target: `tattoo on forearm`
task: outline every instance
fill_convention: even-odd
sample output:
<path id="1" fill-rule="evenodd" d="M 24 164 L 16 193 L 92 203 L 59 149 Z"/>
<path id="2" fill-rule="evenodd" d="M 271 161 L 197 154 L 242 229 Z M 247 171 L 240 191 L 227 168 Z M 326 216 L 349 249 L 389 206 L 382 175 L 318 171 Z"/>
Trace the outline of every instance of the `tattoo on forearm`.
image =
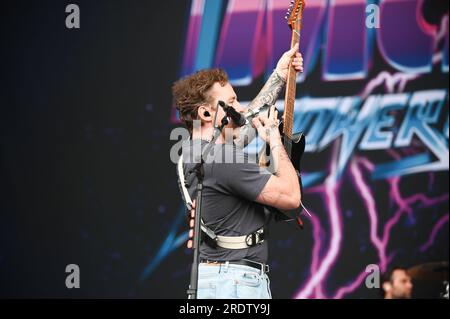
<path id="1" fill-rule="evenodd" d="M 281 171 L 280 170 L 280 165 L 281 165 L 286 168 L 287 168 L 291 165 L 291 161 L 286 151 L 282 145 L 277 144 L 276 147 L 271 148 L 270 162 L 271 164 L 272 171 L 276 176 L 280 176 Z M 277 146 L 281 146 L 282 147 L 277 147 Z M 274 150 L 277 149 L 277 151 Z"/>
<path id="2" fill-rule="evenodd" d="M 285 84 L 285 81 L 278 75 L 276 71 L 273 72 L 261 90 L 255 98 L 249 105 L 250 109 L 261 106 L 265 104 L 274 105 L 279 95 Z"/>
<path id="3" fill-rule="evenodd" d="M 252 100 L 248 106 L 249 109 L 262 106 L 265 104 L 273 105 L 276 101 L 285 84 L 286 81 L 278 75 L 275 69 L 261 90 L 256 97 Z M 256 134 L 256 129 L 249 125 L 244 125 L 241 129 L 241 135 L 233 141 L 238 147 L 242 148 L 246 145 L 252 141 Z M 240 136 L 245 136 L 249 137 L 248 140 L 243 140 Z"/>

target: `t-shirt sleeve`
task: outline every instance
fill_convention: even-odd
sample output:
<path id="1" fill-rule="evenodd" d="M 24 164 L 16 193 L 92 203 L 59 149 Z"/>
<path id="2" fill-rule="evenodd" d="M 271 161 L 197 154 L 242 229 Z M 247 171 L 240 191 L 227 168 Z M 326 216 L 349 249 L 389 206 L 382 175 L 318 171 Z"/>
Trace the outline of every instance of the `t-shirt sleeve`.
<path id="1" fill-rule="evenodd" d="M 261 192 L 270 178 L 271 174 L 265 169 L 253 162 L 249 162 L 247 157 L 242 153 L 237 156 L 241 156 L 244 161 L 243 163 L 232 163 L 222 164 L 220 170 L 220 182 L 224 188 L 228 190 L 232 194 L 242 197 L 250 201 L 254 201 Z"/>

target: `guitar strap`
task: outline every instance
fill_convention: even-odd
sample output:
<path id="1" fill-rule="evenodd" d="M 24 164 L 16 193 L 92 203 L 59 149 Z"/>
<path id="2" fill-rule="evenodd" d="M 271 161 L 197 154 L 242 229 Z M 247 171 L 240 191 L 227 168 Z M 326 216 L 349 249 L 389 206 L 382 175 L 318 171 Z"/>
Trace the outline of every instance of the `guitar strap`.
<path id="1" fill-rule="evenodd" d="M 228 249 L 242 249 L 252 247 L 262 243 L 267 236 L 265 229 L 265 224 L 264 226 L 249 234 L 241 236 L 226 236 L 216 235 L 214 231 L 206 225 L 202 218 L 201 222 L 202 240 L 204 241 L 209 245 L 213 247 L 217 246 Z M 177 166 L 178 183 L 183 200 L 189 213 L 193 206 L 192 200 L 187 189 L 183 166 L 183 156 L 180 156 Z"/>

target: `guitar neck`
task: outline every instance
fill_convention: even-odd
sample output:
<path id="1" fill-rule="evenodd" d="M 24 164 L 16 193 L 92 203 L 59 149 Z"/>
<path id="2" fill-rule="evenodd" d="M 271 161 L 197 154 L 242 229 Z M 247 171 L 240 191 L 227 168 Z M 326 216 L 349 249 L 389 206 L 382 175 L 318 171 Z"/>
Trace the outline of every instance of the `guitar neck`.
<path id="1" fill-rule="evenodd" d="M 294 113 L 294 107 L 296 92 L 296 84 L 297 72 L 292 65 L 292 60 L 289 65 L 289 66 L 286 84 L 286 90 L 284 107 L 283 120 L 283 134 L 289 138 L 292 138 L 293 125 Z M 298 43 L 300 39 L 299 34 L 294 28 L 292 34 L 291 47 Z"/>

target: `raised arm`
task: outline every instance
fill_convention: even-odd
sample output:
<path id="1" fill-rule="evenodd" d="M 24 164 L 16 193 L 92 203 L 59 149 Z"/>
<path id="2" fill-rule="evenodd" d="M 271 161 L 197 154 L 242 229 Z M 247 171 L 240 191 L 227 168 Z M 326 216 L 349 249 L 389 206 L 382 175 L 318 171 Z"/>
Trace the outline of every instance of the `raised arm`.
<path id="1" fill-rule="evenodd" d="M 280 93 L 283 90 L 286 80 L 290 62 L 298 72 L 303 72 L 303 59 L 301 55 L 298 51 L 298 44 L 297 44 L 282 55 L 278 62 L 276 67 L 257 96 L 250 102 L 248 109 L 253 109 L 264 105 L 265 104 L 274 105 L 277 100 Z M 242 148 L 253 140 L 256 135 L 256 130 L 250 125 L 244 125 L 241 129 L 239 138 L 235 139 L 235 143 L 237 146 Z"/>
<path id="2" fill-rule="evenodd" d="M 259 93 L 251 102 L 248 106 L 248 109 L 252 109 L 266 104 L 270 105 L 274 105 L 280 93 L 284 87 L 286 80 L 281 77 L 276 70 L 274 70 Z"/>
<path id="3" fill-rule="evenodd" d="M 255 107 L 261 106 L 265 104 L 274 105 L 278 97 L 286 82 L 287 74 L 289 66 L 291 62 L 294 67 L 296 71 L 303 72 L 303 59 L 301 55 L 298 51 L 298 44 L 297 44 L 289 50 L 284 53 L 278 61 L 275 69 L 261 90 L 248 106 L 249 109 L 253 109 Z"/>

